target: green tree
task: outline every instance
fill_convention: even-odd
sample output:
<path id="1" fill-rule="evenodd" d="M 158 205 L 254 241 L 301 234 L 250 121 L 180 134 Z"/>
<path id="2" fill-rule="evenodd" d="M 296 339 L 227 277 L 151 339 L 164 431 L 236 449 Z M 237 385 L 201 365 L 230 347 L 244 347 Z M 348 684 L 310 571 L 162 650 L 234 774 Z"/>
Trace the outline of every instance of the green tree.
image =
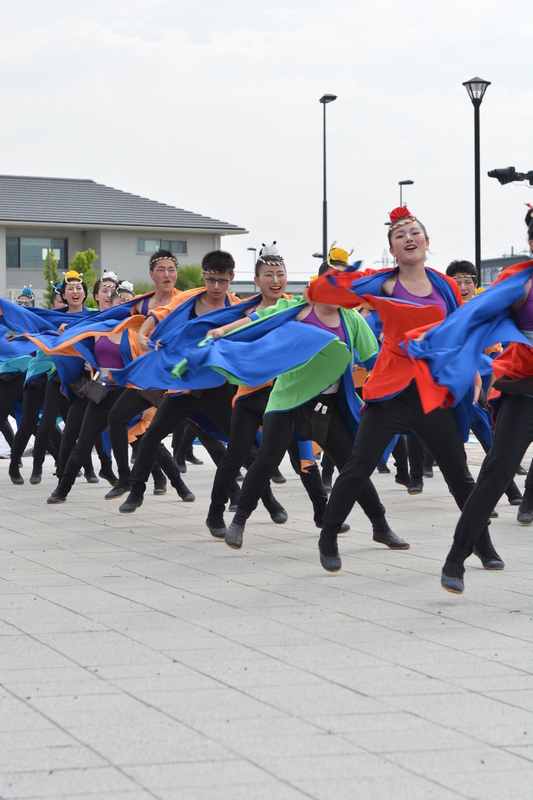
<path id="1" fill-rule="evenodd" d="M 198 264 L 192 264 L 184 266 L 179 266 L 175 288 L 182 291 L 203 286 L 204 283 L 201 272 L 201 266 Z"/>
<path id="2" fill-rule="evenodd" d="M 43 268 L 43 272 L 45 280 L 45 288 L 42 306 L 44 308 L 49 308 L 53 289 L 52 282 L 54 286 L 59 282 L 58 269 L 58 262 L 54 255 L 54 251 L 49 249 L 45 258 Z"/>
<path id="3" fill-rule="evenodd" d="M 96 282 L 99 276 L 93 266 L 94 263 L 99 257 L 91 247 L 84 251 L 77 251 L 69 264 L 69 270 L 74 270 L 83 276 L 83 280 L 87 286 L 89 293 Z M 99 308 L 92 295 L 88 294 L 84 304 L 87 308 Z"/>

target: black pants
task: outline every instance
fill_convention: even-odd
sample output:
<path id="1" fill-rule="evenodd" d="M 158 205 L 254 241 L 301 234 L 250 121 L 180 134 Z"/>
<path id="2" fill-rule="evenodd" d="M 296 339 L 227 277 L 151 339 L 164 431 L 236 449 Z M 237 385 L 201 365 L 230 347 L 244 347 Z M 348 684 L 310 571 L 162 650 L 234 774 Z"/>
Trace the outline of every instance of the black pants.
<path id="1" fill-rule="evenodd" d="M 77 440 L 89 401 L 88 398 L 83 398 L 75 397 L 69 408 L 65 425 L 61 438 L 61 442 L 58 461 L 57 474 L 60 478 L 63 473 L 64 468 Z M 101 435 L 96 439 L 95 445 L 101 465 L 112 462 L 110 458 L 103 446 Z M 85 470 L 93 472 L 91 455 L 90 453 L 84 465 Z"/>
<path id="2" fill-rule="evenodd" d="M 7 418 L 0 427 L 0 431 L 4 437 L 9 447 L 11 448 L 14 440 L 14 433 L 10 423 Z"/>
<path id="3" fill-rule="evenodd" d="M 268 413 L 263 420 L 263 431 L 261 447 L 258 456 L 246 474 L 242 487 L 238 508 L 251 514 L 256 507 L 259 498 L 273 473 L 280 463 L 294 433 L 292 411 Z M 312 438 L 328 453 L 339 471 L 343 468 L 350 455 L 354 441 L 353 435 L 345 419 L 339 409 L 334 405 L 325 440 L 321 442 L 319 434 Z M 385 513 L 385 509 L 381 503 L 375 487 L 370 480 L 366 479 L 359 494 L 358 500 L 366 515 L 371 519 L 380 519 Z"/>
<path id="4" fill-rule="evenodd" d="M 98 438 L 108 425 L 108 416 L 109 412 L 124 390 L 122 387 L 113 387 L 99 404 L 89 401 L 86 408 L 78 438 L 66 464 L 57 488 L 65 495 L 69 492 L 81 467 L 85 462 Z"/>
<path id="5" fill-rule="evenodd" d="M 231 423 L 232 401 L 236 388 L 225 382 L 223 386 L 194 393 L 179 395 L 166 395 L 159 406 L 153 419 L 145 434 L 139 447 L 134 466 L 130 478 L 133 493 L 143 497 L 148 476 L 156 459 L 159 446 L 163 439 L 172 432 L 180 422 L 196 412 L 203 412 L 217 427 L 228 438 Z"/>
<path id="6" fill-rule="evenodd" d="M 324 538 L 335 538 L 369 476 L 371 475 L 387 445 L 396 434 L 403 430 L 412 430 L 433 455 L 459 508 L 463 508 L 475 484 L 474 480 L 468 469 L 462 438 L 452 409 L 437 409 L 428 414 L 424 413 L 416 386 L 414 382 L 389 401 L 369 403 L 363 413 L 351 455 L 333 487 L 325 514 L 322 534 Z M 481 521 L 482 527 L 486 527 L 491 508 Z"/>
<path id="7" fill-rule="evenodd" d="M 533 440 L 533 398 L 522 395 L 503 395 L 496 422 L 492 447 L 485 458 L 475 487 L 464 506 L 454 534 L 454 542 L 448 558 L 452 562 L 461 563 L 470 555 L 473 547 L 483 531 L 483 521 L 486 520 L 511 481 L 528 447 Z"/>
<path id="8" fill-rule="evenodd" d="M 230 434 L 226 451 L 217 468 L 212 490 L 210 513 L 222 513 L 229 497 L 236 477 L 241 467 L 245 464 L 250 468 L 254 460 L 250 456 L 256 432 L 263 422 L 263 417 L 268 401 L 271 387 L 266 387 L 236 401 L 232 414 Z M 289 453 L 292 465 L 301 479 L 314 507 L 316 520 L 321 522 L 327 502 L 327 494 L 324 489 L 317 465 L 309 473 L 301 471 L 298 443 L 294 442 L 289 444 Z M 268 490 L 269 480 L 265 486 Z"/>
<path id="9" fill-rule="evenodd" d="M 125 389 L 109 411 L 108 418 L 109 433 L 114 456 L 117 463 L 120 481 L 126 483 L 130 480 L 130 472 L 128 456 L 128 425 L 134 417 L 151 407 L 151 403 L 143 397 L 138 389 Z M 162 475 L 162 469 L 172 481 L 177 480 L 175 467 L 172 456 L 161 441 L 157 451 L 156 462 L 151 470 L 154 478 L 159 479 Z M 137 456 L 143 436 L 135 444 L 134 450 Z"/>
<path id="10" fill-rule="evenodd" d="M 175 456 L 178 450 L 184 451 L 187 457 L 192 451 L 192 444 L 197 437 L 206 450 L 215 464 L 218 464 L 225 453 L 225 446 L 220 440 L 213 437 L 208 434 L 199 426 L 195 423 L 187 420 L 178 425 L 174 432 L 172 440 L 172 448 Z"/>
<path id="11" fill-rule="evenodd" d="M 17 430 L 11 450 L 11 464 L 17 466 L 23 454 L 29 440 L 35 431 L 39 420 L 39 415 L 44 399 L 46 388 L 46 383 L 40 385 L 31 381 L 26 384 L 22 396 L 23 409 L 21 420 Z M 57 449 L 60 443 L 60 438 L 53 442 Z"/>
<path id="12" fill-rule="evenodd" d="M 41 471 L 49 442 L 56 424 L 57 417 L 60 416 L 65 423 L 67 418 L 70 405 L 67 397 L 61 393 L 59 380 L 55 377 L 47 381 L 43 404 L 43 409 L 40 423 L 35 436 L 34 453 L 33 458 L 35 470 Z"/>
<path id="13" fill-rule="evenodd" d="M 13 373 L 9 380 L 0 379 L 0 425 L 4 424 L 13 407 L 18 401 L 22 399 L 24 382 L 26 373 Z"/>

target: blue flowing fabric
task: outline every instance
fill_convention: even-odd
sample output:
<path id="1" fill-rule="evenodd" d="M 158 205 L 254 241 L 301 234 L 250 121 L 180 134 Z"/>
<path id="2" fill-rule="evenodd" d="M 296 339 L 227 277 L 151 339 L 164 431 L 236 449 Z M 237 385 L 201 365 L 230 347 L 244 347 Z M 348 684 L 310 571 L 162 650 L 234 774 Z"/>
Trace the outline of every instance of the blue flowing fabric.
<path id="1" fill-rule="evenodd" d="M 421 342 L 410 341 L 403 347 L 412 359 L 426 361 L 435 382 L 449 389 L 454 397 L 454 407 L 457 408 L 469 393 L 477 371 L 483 372 L 487 366 L 482 350 L 504 341 L 514 341 L 530 345 L 528 339 L 521 334 L 511 314 L 511 305 L 524 297 L 526 282 L 532 277 L 533 265 L 493 285 L 463 306 L 449 318 L 428 331 Z"/>
<path id="2" fill-rule="evenodd" d="M 119 385 L 131 384 L 139 388 L 159 388 L 179 391 L 212 388 L 225 383 L 227 373 L 232 381 L 250 386 L 259 386 L 272 380 L 282 373 L 306 362 L 336 337 L 320 329 L 302 325 L 293 320 L 302 307 L 296 306 L 232 332 L 230 336 L 215 340 L 210 338 L 203 347 L 198 346 L 209 330 L 241 318 L 246 310 L 259 302 L 256 298 L 188 320 L 188 309 L 180 306 L 161 322 L 152 335 L 152 349 L 158 343 L 159 347 L 135 360 L 128 368 L 112 371 L 113 380 Z M 172 368 L 181 361 L 186 361 L 187 369 L 180 377 L 172 377 Z"/>
<path id="3" fill-rule="evenodd" d="M 381 270 L 375 274 L 359 278 L 356 277 L 358 264 L 340 274 L 345 275 L 353 271 L 355 280 L 349 290 L 358 295 L 373 295 L 383 300 L 389 300 L 394 303 L 409 306 L 423 305 L 400 299 L 380 295 L 381 286 L 392 277 L 396 276 L 399 271 L 397 267 L 385 270 Z M 446 279 L 436 271 L 430 269 L 425 271 L 428 278 L 445 300 L 449 314 L 458 308 L 458 302 L 453 290 Z M 327 279 L 334 286 L 338 285 L 336 273 L 327 273 Z"/>
<path id="4" fill-rule="evenodd" d="M 465 382 L 463 394 L 454 405 L 454 412 L 463 440 L 467 442 L 471 426 L 475 427 L 484 437 L 489 444 L 492 442 L 491 426 L 489 413 L 479 405 L 474 403 L 474 381 L 477 370 L 477 366 L 473 373 Z M 403 344 L 404 349 L 410 356 L 415 357 L 416 348 L 412 351 L 411 346 L 425 343 L 429 339 L 438 331 L 446 330 L 446 334 L 439 336 L 439 341 L 445 343 L 450 333 L 457 330 L 457 315 L 462 313 L 471 306 L 473 301 L 460 307 L 455 294 L 445 277 L 432 270 L 426 270 L 426 274 L 430 281 L 437 289 L 445 300 L 449 314 L 444 321 L 439 323 L 427 333 L 423 342 L 419 343 L 410 341 L 407 349 Z M 354 280 L 351 289 L 356 295 L 374 295 L 382 301 L 388 299 L 378 294 L 383 283 L 399 271 L 395 269 L 385 270 L 373 275 Z M 404 303 L 408 306 L 414 306 L 419 305 L 408 301 L 402 301 L 395 298 L 388 298 L 397 305 Z M 444 369 L 449 370 L 452 366 L 446 357 L 438 363 Z M 328 275 L 328 279 L 333 285 L 337 285 L 334 274 Z M 457 370 L 460 365 L 456 360 L 452 368 Z M 464 332 L 459 339 L 464 345 Z M 488 292 L 484 292 L 477 297 L 482 297 Z M 502 341 L 501 338 L 491 342 Z"/>

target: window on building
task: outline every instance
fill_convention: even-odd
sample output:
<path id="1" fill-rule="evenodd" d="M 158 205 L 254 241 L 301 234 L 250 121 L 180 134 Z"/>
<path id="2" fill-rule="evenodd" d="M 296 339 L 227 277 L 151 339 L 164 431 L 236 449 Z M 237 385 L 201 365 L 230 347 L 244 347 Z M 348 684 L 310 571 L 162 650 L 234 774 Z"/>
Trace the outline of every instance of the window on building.
<path id="1" fill-rule="evenodd" d="M 164 249 L 168 250 L 174 254 L 187 254 L 187 242 L 184 240 L 161 240 L 139 239 L 137 241 L 137 252 L 151 254 L 160 249 Z"/>
<path id="2" fill-rule="evenodd" d="M 6 237 L 6 264 L 7 268 L 20 268 L 20 239 L 17 237 Z"/>
<path id="3" fill-rule="evenodd" d="M 58 262 L 58 268 L 66 270 L 68 262 L 68 240 L 63 238 L 31 237 L 6 237 L 6 268 L 38 269 L 42 270 L 48 252 L 52 250 Z"/>

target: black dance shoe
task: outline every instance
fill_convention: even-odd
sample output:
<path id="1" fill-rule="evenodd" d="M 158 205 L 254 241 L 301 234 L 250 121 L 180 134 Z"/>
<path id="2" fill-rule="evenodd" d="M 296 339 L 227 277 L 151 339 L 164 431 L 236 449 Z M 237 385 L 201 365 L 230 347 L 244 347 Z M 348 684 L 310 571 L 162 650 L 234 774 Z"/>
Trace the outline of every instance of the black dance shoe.
<path id="1" fill-rule="evenodd" d="M 125 514 L 133 513 L 138 508 L 143 504 L 143 496 L 137 494 L 131 491 L 127 499 L 119 508 L 119 512 Z"/>
<path id="2" fill-rule="evenodd" d="M 243 540 L 244 526 L 236 525 L 233 521 L 227 530 L 224 538 L 227 545 L 233 549 L 242 549 Z"/>
<path id="3" fill-rule="evenodd" d="M 159 477 L 154 480 L 154 485 L 153 494 L 158 496 L 166 494 L 167 481 L 164 475 Z"/>
<path id="4" fill-rule="evenodd" d="M 68 496 L 58 486 L 53 492 L 47 499 L 47 504 L 57 504 L 65 502 Z"/>
<path id="5" fill-rule="evenodd" d="M 9 468 L 9 476 L 13 484 L 18 485 L 24 485 L 24 478 L 21 476 L 19 467 L 11 464 Z"/>
<path id="6" fill-rule="evenodd" d="M 337 541 L 328 539 L 326 540 L 319 539 L 318 545 L 321 565 L 327 572 L 339 572 L 342 568 L 342 562 L 339 555 Z"/>
<path id="7" fill-rule="evenodd" d="M 109 484 L 114 487 L 118 483 L 119 479 L 118 478 L 113 471 L 111 462 L 103 465 L 99 471 L 99 477 L 108 481 Z"/>
<path id="8" fill-rule="evenodd" d="M 410 544 L 405 541 L 398 536 L 390 529 L 388 531 L 380 532 L 373 532 L 373 541 L 383 544 L 394 550 L 406 550 L 410 549 Z"/>
<path id="9" fill-rule="evenodd" d="M 211 535 L 215 538 L 220 540 L 225 538 L 227 531 L 222 514 L 216 517 L 212 517 L 208 516 L 206 520 L 206 524 L 208 528 Z"/>
<path id="10" fill-rule="evenodd" d="M 417 478 L 411 477 L 407 489 L 409 495 L 417 495 L 423 492 L 423 478 Z"/>
<path id="11" fill-rule="evenodd" d="M 122 482 L 119 480 L 105 496 L 106 500 L 116 499 L 131 491 L 131 484 L 128 482 Z"/>
<path id="12" fill-rule="evenodd" d="M 464 581 L 462 577 L 452 576 L 446 574 L 443 568 L 441 575 L 441 584 L 442 588 L 451 593 L 458 594 L 462 594 L 464 591 Z"/>

